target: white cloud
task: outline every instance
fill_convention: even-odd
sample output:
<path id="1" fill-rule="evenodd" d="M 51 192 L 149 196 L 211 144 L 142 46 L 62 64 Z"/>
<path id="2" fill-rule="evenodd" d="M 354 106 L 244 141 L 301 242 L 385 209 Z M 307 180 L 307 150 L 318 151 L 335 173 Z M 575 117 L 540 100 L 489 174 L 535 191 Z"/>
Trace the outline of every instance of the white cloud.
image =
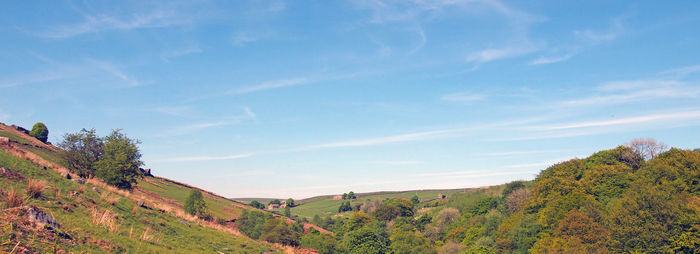
<path id="1" fill-rule="evenodd" d="M 273 89 L 287 87 L 302 85 L 310 82 L 309 78 L 294 78 L 292 79 L 287 79 L 268 81 L 263 82 L 257 85 L 239 88 L 231 91 L 231 93 L 236 94 L 242 94 L 260 91 Z"/>
<path id="2" fill-rule="evenodd" d="M 238 47 L 242 47 L 249 43 L 254 42 L 259 40 L 261 38 L 258 36 L 254 36 L 253 34 L 249 33 L 239 33 L 233 36 L 232 40 L 233 44 Z"/>
<path id="3" fill-rule="evenodd" d="M 635 124 L 652 123 L 682 120 L 693 120 L 700 119 L 700 111 L 687 111 L 685 112 L 673 112 L 647 115 L 610 120 L 594 121 L 567 123 L 563 124 L 542 125 L 538 126 L 524 127 L 524 129 L 540 131 L 573 129 L 603 127 L 625 125 Z"/>
<path id="4" fill-rule="evenodd" d="M 472 53 L 465 59 L 469 62 L 484 63 L 493 61 L 521 56 L 533 52 L 537 50 L 534 46 L 529 43 L 523 43 L 523 44 L 511 46 L 500 48 L 491 48 L 478 51 Z"/>
<path id="5" fill-rule="evenodd" d="M 660 75 L 665 76 L 670 76 L 676 78 L 682 78 L 688 75 L 700 72 L 700 65 L 693 65 L 691 66 L 687 66 L 669 70 L 664 71 L 660 73 Z"/>
<path id="6" fill-rule="evenodd" d="M 528 64 L 532 65 L 539 65 L 556 63 L 565 61 L 569 59 L 575 55 L 571 54 L 566 54 L 568 55 L 550 57 L 546 57 L 542 56 L 533 60 Z"/>
<path id="7" fill-rule="evenodd" d="M 683 85 L 683 83 L 679 81 L 675 80 L 625 80 L 623 81 L 614 81 L 605 83 L 597 87 L 596 90 L 605 91 L 633 90 L 637 90 L 643 88 L 652 88 L 667 87 Z"/>

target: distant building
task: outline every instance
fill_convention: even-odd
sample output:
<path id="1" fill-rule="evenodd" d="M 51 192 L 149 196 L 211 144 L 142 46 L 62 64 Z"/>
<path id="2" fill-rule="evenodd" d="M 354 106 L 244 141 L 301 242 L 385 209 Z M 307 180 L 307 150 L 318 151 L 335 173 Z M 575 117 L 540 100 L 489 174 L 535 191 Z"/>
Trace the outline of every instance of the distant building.
<path id="1" fill-rule="evenodd" d="M 268 206 L 268 210 L 277 209 L 281 208 L 280 207 L 280 205 L 276 204 L 271 204 Z"/>
<path id="2" fill-rule="evenodd" d="M 438 199 L 445 199 L 446 197 L 447 196 L 441 193 L 439 194 L 438 195 Z"/>
<path id="3" fill-rule="evenodd" d="M 342 200 L 342 195 L 335 195 L 337 196 L 333 196 L 332 199 L 333 200 Z"/>

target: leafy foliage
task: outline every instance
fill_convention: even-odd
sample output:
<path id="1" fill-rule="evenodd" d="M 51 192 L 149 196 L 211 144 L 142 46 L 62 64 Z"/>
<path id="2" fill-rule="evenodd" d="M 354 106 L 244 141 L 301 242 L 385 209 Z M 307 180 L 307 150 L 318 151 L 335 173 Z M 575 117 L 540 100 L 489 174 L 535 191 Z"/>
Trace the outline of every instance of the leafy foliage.
<path id="1" fill-rule="evenodd" d="M 63 149 L 63 156 L 69 168 L 80 176 L 82 177 L 89 178 L 95 175 L 95 164 L 100 158 L 104 152 L 102 139 L 96 135 L 96 130 L 94 129 L 89 130 L 83 129 L 77 133 L 68 133 L 64 135 L 63 140 L 58 146 Z"/>
<path id="2" fill-rule="evenodd" d="M 41 122 L 36 122 L 33 126 L 29 134 L 39 140 L 45 143 L 46 143 L 48 139 L 49 131 L 45 124 Z"/>
<path id="3" fill-rule="evenodd" d="M 265 205 L 261 203 L 256 200 L 252 200 L 254 201 L 251 201 L 249 205 L 259 209 L 265 209 Z"/>
<path id="4" fill-rule="evenodd" d="M 131 189 L 132 185 L 136 183 L 136 179 L 142 175 L 139 167 L 144 164 L 141 160 L 141 154 L 138 148 L 139 141 L 129 138 L 118 130 L 113 130 L 112 133 L 104 138 L 103 149 L 104 153 L 95 164 L 96 169 L 96 175 L 101 178 L 107 183 L 123 189 Z"/>
<path id="5" fill-rule="evenodd" d="M 206 203 L 203 198 L 202 193 L 198 190 L 192 189 L 188 195 L 184 203 L 184 209 L 188 214 L 193 215 L 200 217 L 206 217 L 207 213 L 206 208 L 207 208 Z"/>

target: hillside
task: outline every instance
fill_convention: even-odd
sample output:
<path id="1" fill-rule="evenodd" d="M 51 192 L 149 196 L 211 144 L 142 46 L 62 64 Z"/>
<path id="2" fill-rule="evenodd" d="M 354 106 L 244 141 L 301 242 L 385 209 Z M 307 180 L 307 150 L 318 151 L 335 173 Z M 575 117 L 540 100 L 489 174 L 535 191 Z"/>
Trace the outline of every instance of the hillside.
<path id="1" fill-rule="evenodd" d="M 61 163 L 60 149 L 43 143 L 10 126 L 0 125 L 0 136 L 9 138 L 10 142 L 0 144 L 1 192 L 0 215 L 3 219 L 0 223 L 0 250 L 17 253 L 52 252 L 89 252 L 194 253 L 198 252 L 245 253 L 277 252 L 290 249 L 249 238 L 239 232 L 232 223 L 218 223 L 198 219 L 183 212 L 182 205 L 186 195 L 192 187 L 159 177 L 144 177 L 132 191 L 119 190 L 96 179 L 76 179 L 76 175 L 72 175 L 72 181 L 63 177 L 68 171 Z M 243 210 L 256 210 L 251 207 L 228 200 L 209 192 L 204 192 L 204 198 L 213 216 L 221 221 L 230 221 L 238 217 Z M 38 210 L 52 217 L 60 226 L 35 226 L 28 215 Z M 44 190 L 34 197 L 28 197 L 30 185 Z M 17 200 L 20 204 L 10 204 L 9 200 Z M 87 181 L 81 185 L 80 180 Z"/>
<path id="2" fill-rule="evenodd" d="M 333 196 L 323 196 L 297 201 L 300 205 L 291 209 L 292 213 L 311 218 L 313 222 L 334 232 L 337 238 L 315 245 L 322 253 L 350 252 L 361 253 L 610 253 L 696 253 L 700 246 L 700 150 L 683 150 L 674 148 L 645 159 L 641 153 L 627 146 L 598 152 L 586 158 L 571 160 L 553 165 L 544 170 L 532 181 L 517 181 L 502 185 L 476 189 L 441 191 L 449 194 L 446 199 L 424 200 L 433 195 L 433 191 L 391 192 L 357 194 L 358 198 L 349 201 L 351 210 L 339 213 L 338 209 L 345 200 L 332 200 Z M 415 195 L 419 197 L 418 203 L 409 200 Z"/>

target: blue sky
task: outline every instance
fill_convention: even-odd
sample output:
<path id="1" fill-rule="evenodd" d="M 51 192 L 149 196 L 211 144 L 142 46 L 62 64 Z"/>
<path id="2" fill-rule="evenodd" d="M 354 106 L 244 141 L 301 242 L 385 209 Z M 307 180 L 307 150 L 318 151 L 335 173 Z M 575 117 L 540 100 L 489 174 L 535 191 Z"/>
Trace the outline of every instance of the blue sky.
<path id="1" fill-rule="evenodd" d="M 518 179 L 533 179 L 539 171 L 554 163 L 621 145 L 632 139 L 650 137 L 679 148 L 700 148 L 700 1 L 512 1 L 483 0 L 369 1 L 107 1 L 20 1 L 0 3 L 0 122 L 28 127 L 41 120 L 50 128 L 50 141 L 59 142 L 63 133 L 94 127 L 103 135 L 118 127 L 132 137 L 140 139 L 144 162 L 158 175 L 199 186 L 229 197 L 307 197 L 315 195 L 366 191 L 472 187 L 498 184 Z"/>

